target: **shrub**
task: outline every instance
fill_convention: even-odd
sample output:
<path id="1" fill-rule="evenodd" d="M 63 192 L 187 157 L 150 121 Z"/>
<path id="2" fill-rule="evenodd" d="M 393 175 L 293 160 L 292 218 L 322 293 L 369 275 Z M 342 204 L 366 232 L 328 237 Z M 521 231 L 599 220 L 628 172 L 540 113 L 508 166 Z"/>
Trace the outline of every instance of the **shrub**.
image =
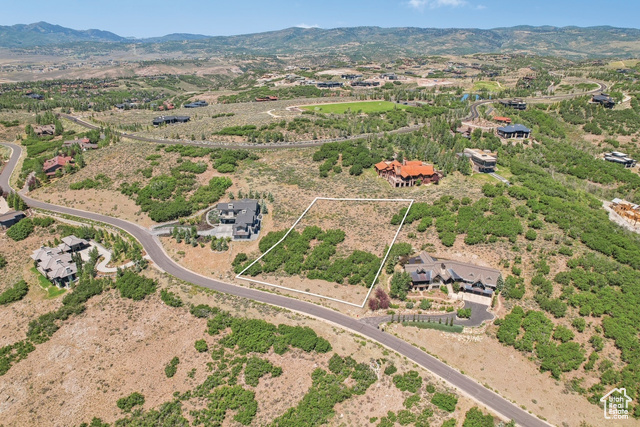
<path id="1" fill-rule="evenodd" d="M 448 412 L 454 412 L 457 404 L 458 400 L 455 394 L 442 393 L 438 392 L 432 396 L 431 403 L 432 403 L 439 408 Z"/>
<path id="2" fill-rule="evenodd" d="M 537 232 L 534 230 L 532 229 L 528 229 L 525 235 L 526 240 L 535 241 L 537 237 Z"/>
<path id="3" fill-rule="evenodd" d="M 117 403 L 117 407 L 121 409 L 122 411 L 126 412 L 130 412 L 134 406 L 141 406 L 144 404 L 145 400 L 144 396 L 138 392 L 134 392 L 128 396 L 118 399 Z"/>
<path id="4" fill-rule="evenodd" d="M 431 394 L 435 392 L 436 390 L 435 386 L 432 384 L 430 383 L 426 385 L 426 391 Z"/>
<path id="5" fill-rule="evenodd" d="M 464 308 L 462 309 L 458 309 L 457 312 L 457 316 L 460 318 L 467 318 L 467 319 L 471 317 L 471 309 L 469 308 L 464 309 Z"/>
<path id="6" fill-rule="evenodd" d="M 572 326 L 579 332 L 584 332 L 584 331 L 586 327 L 586 322 L 584 318 L 580 317 L 579 318 L 575 318 L 572 322 Z"/>
<path id="7" fill-rule="evenodd" d="M 29 288 L 27 284 L 24 280 L 21 280 L 0 294 L 0 305 L 5 305 L 17 301 L 21 300 L 28 292 Z"/>
<path id="8" fill-rule="evenodd" d="M 7 261 L 5 257 L 4 256 L 0 254 L 0 269 L 4 268 L 7 264 Z"/>
<path id="9" fill-rule="evenodd" d="M 175 374 L 177 371 L 177 367 L 179 363 L 180 362 L 178 357 L 174 357 L 165 367 L 165 373 L 168 378 L 172 378 Z"/>
<path id="10" fill-rule="evenodd" d="M 419 308 L 422 310 L 427 310 L 431 308 L 432 304 L 432 303 L 430 300 L 426 299 L 422 299 L 420 302 Z"/>
<path id="11" fill-rule="evenodd" d="M 142 300 L 148 295 L 153 294 L 156 290 L 157 283 L 152 279 L 141 276 L 130 270 L 120 273 L 116 281 L 116 286 L 120 291 L 121 297 L 128 298 L 135 300 Z"/>
<path id="12" fill-rule="evenodd" d="M 201 304 L 199 305 L 191 307 L 190 312 L 193 316 L 200 318 L 207 318 L 218 313 L 219 309 L 209 306 L 205 304 Z"/>
<path id="13" fill-rule="evenodd" d="M 195 349 L 200 353 L 202 353 L 208 351 L 208 346 L 207 342 L 203 339 L 195 341 Z"/>
<path id="14" fill-rule="evenodd" d="M 490 414 L 484 415 L 480 409 L 476 407 L 474 407 L 467 411 L 465 415 L 465 419 L 462 427 L 494 427 L 494 419 Z"/>
<path id="15" fill-rule="evenodd" d="M 183 304 L 182 300 L 175 294 L 172 292 L 165 290 L 167 289 L 162 289 L 161 292 L 161 300 L 166 304 L 169 306 L 174 307 L 181 307 Z"/>
<path id="16" fill-rule="evenodd" d="M 6 235 L 15 241 L 20 241 L 26 239 L 34 230 L 34 226 L 33 221 L 29 218 L 24 218 L 17 223 L 13 225 L 6 231 Z"/>
<path id="17" fill-rule="evenodd" d="M 400 375 L 395 375 L 393 378 L 393 382 L 399 390 L 404 391 L 409 391 L 413 393 L 416 393 L 422 384 L 422 377 L 420 377 L 418 372 L 411 370 L 404 374 Z"/>

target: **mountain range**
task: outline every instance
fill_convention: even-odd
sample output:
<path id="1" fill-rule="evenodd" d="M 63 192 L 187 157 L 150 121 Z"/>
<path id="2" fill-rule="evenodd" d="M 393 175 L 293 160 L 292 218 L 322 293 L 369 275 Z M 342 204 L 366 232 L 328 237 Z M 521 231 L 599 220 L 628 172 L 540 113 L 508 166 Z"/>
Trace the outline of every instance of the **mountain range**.
<path id="1" fill-rule="evenodd" d="M 294 27 L 276 31 L 234 36 L 210 36 L 195 34 L 171 34 L 160 37 L 137 39 L 123 37 L 108 31 L 96 30 L 76 30 L 43 22 L 25 25 L 0 26 L 0 48 L 28 48 L 63 45 L 72 48 L 74 44 L 96 42 L 115 45 L 140 44 L 153 51 L 196 51 L 222 53 L 272 54 L 348 52 L 357 56 L 397 55 L 417 55 L 492 53 L 518 52 L 531 54 L 572 58 L 603 57 L 640 57 L 640 29 L 605 27 L 583 27 L 523 26 L 488 29 L 445 29 L 408 27 L 401 28 L 361 27 L 326 29 Z"/>

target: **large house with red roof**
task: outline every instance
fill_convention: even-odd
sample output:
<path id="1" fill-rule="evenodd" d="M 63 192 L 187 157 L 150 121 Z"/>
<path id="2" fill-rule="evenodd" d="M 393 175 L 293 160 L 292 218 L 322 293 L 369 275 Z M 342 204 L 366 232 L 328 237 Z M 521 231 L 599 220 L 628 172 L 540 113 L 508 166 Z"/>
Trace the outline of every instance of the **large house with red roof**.
<path id="1" fill-rule="evenodd" d="M 46 160 L 43 165 L 43 171 L 46 175 L 50 177 L 55 176 L 57 170 L 62 168 L 68 164 L 73 164 L 74 162 L 73 157 L 61 155 L 59 155 L 51 159 Z"/>
<path id="2" fill-rule="evenodd" d="M 418 184 L 436 183 L 441 179 L 441 174 L 434 170 L 434 166 L 420 161 L 408 161 L 404 160 L 401 164 L 397 159 L 392 161 L 382 161 L 374 165 L 378 176 L 385 179 L 394 187 L 409 187 Z"/>

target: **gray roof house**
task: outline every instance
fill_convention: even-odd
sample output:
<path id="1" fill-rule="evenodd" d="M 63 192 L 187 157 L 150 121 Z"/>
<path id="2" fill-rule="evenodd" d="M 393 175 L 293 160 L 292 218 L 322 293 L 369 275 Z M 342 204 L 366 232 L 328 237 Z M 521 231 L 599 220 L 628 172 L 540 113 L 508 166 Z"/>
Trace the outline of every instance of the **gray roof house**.
<path id="1" fill-rule="evenodd" d="M 260 206 L 257 200 L 249 199 L 241 199 L 243 200 L 232 201 L 225 203 L 218 203 L 216 208 L 219 212 L 219 219 L 222 224 L 233 224 L 232 231 L 232 236 L 234 240 L 246 240 L 251 238 L 255 234 L 259 233 L 262 218 Z"/>
<path id="2" fill-rule="evenodd" d="M 54 284 L 61 287 L 65 287 L 77 279 L 77 266 L 72 258 L 72 254 L 89 246 L 89 242 L 83 239 L 80 239 L 74 236 L 69 236 L 62 239 L 62 243 L 54 248 L 43 246 L 33 252 L 31 258 L 36 262 L 38 271 Z"/>
<path id="3" fill-rule="evenodd" d="M 501 275 L 500 271 L 489 267 L 485 267 L 459 261 L 440 259 L 431 256 L 425 252 L 421 252 L 418 256 L 411 258 L 405 266 L 405 271 L 411 275 L 412 282 L 414 290 L 427 290 L 431 288 L 437 288 L 442 284 L 457 282 L 462 284 L 463 291 L 491 297 L 496 289 L 498 280 Z"/>
<path id="4" fill-rule="evenodd" d="M 498 127 L 497 130 L 498 135 L 504 138 L 510 139 L 511 138 L 530 138 L 531 130 L 525 126 L 521 124 L 515 124 L 511 125 L 502 127 Z"/>
<path id="5" fill-rule="evenodd" d="M 22 219 L 26 217 L 25 213 L 21 211 L 10 211 L 0 216 L 0 228 L 8 228 L 20 221 Z"/>

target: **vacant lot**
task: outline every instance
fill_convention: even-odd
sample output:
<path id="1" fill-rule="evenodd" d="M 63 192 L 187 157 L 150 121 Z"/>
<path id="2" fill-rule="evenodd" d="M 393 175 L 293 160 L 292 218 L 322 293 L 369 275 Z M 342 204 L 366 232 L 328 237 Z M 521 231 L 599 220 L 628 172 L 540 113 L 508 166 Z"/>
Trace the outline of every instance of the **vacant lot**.
<path id="1" fill-rule="evenodd" d="M 347 112 L 351 112 L 355 113 L 359 112 L 366 113 L 372 113 L 385 112 L 399 108 L 403 109 L 407 107 L 406 105 L 393 103 L 388 101 L 382 101 L 374 100 L 376 101 L 354 102 L 336 103 L 332 104 L 312 105 L 300 106 L 305 110 L 331 114 L 343 114 Z"/>

